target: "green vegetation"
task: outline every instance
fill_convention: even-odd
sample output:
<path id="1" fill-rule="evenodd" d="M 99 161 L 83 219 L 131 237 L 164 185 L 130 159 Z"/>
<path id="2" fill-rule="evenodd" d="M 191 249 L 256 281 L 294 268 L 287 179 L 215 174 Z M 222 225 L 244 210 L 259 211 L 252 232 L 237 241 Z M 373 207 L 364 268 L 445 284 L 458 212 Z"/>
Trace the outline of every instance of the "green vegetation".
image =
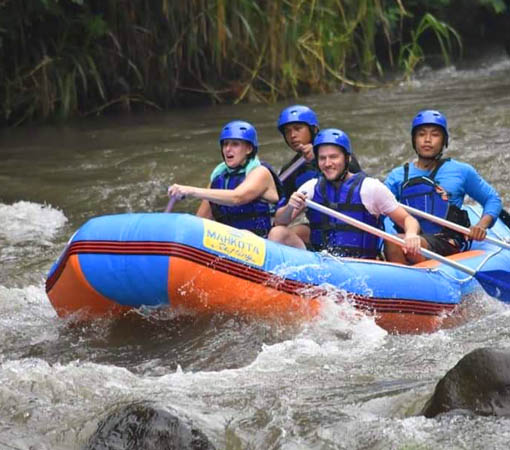
<path id="1" fill-rule="evenodd" d="M 255 101 L 272 102 L 278 99 L 315 92 L 328 92 L 343 86 L 361 88 L 375 86 L 386 68 L 397 65 L 408 78 L 425 58 L 424 42 L 438 46 L 446 62 L 460 46 L 461 36 L 439 16 L 455 2 L 447 0 L 434 2 L 395 0 L 172 0 L 0 0 L 0 125 L 17 125 L 26 121 L 96 114 L 109 110 L 162 109 L 190 103 Z M 501 14 L 506 11 L 503 0 L 475 0 L 479 4 Z"/>
<path id="2" fill-rule="evenodd" d="M 412 75 L 416 66 L 425 59 L 425 54 L 419 42 L 423 34 L 429 30 L 433 32 L 440 46 L 442 56 L 446 64 L 450 64 L 450 55 L 452 52 L 452 47 L 451 36 L 455 37 L 457 44 L 461 50 L 462 46 L 460 35 L 451 27 L 447 24 L 436 19 L 433 15 L 426 13 L 419 23 L 416 29 L 411 31 L 411 41 L 401 46 L 399 54 L 399 66 L 404 69 L 404 74 L 407 79 Z"/>

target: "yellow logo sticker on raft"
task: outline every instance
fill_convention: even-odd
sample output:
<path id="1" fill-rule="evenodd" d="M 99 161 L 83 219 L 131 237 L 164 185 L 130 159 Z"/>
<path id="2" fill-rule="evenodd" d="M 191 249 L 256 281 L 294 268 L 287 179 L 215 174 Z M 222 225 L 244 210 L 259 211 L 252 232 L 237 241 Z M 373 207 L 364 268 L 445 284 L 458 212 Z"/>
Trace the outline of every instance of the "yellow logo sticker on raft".
<path id="1" fill-rule="evenodd" d="M 248 231 L 235 229 L 213 221 L 207 220 L 203 220 L 204 228 L 203 243 L 204 247 L 229 256 L 241 261 L 259 266 L 264 265 L 265 255 L 265 243 L 263 239 L 256 235 Z"/>

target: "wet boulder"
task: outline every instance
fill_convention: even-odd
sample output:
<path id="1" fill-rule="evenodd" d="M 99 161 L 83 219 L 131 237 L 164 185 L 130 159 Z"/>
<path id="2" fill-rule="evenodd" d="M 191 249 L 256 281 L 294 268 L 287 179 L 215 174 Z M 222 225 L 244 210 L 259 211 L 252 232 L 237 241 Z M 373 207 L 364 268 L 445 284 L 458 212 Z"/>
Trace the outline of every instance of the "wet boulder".
<path id="1" fill-rule="evenodd" d="M 166 408 L 152 406 L 147 403 L 135 403 L 118 408 L 101 421 L 96 431 L 90 438 L 84 450 L 215 450 L 214 446 L 209 442 L 208 438 L 187 419 L 180 417 Z"/>
<path id="2" fill-rule="evenodd" d="M 437 384 L 433 395 L 427 402 L 422 411 L 423 415 L 430 418 L 445 413 L 458 413 L 465 414 L 471 412 L 478 415 L 510 416 L 510 351 L 495 350 L 487 348 L 481 348 L 473 351 L 462 358 Z"/>

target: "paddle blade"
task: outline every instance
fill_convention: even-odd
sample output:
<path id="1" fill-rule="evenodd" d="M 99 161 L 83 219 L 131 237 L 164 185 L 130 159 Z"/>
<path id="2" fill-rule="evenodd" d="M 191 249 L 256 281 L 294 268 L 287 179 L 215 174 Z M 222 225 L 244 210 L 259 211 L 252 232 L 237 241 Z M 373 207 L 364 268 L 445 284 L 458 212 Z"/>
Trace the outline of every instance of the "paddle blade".
<path id="1" fill-rule="evenodd" d="M 489 271 L 479 271 L 475 276 L 475 277 L 487 293 L 487 294 L 500 300 L 506 303 L 510 303 L 510 272 L 502 270 L 491 270 Z"/>

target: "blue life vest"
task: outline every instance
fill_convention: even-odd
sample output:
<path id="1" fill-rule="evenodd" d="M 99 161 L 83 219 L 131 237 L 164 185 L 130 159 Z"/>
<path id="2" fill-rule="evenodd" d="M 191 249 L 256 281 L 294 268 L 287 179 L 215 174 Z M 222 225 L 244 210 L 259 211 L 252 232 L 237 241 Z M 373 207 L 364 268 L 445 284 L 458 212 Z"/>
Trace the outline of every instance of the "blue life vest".
<path id="1" fill-rule="evenodd" d="M 306 214 L 309 220 L 311 229 L 310 242 L 314 250 L 327 250 L 334 255 L 376 259 L 379 248 L 379 239 L 373 235 L 315 210 L 307 209 Z M 360 191 L 362 184 L 366 176 L 363 172 L 359 172 L 343 183 L 337 188 L 321 176 L 316 183 L 312 200 L 325 206 L 372 226 L 380 228 L 380 221 L 366 209 L 361 200 Z"/>
<path id="2" fill-rule="evenodd" d="M 310 162 L 307 161 L 300 166 L 283 181 L 283 189 L 285 198 L 284 205 L 289 200 L 291 195 L 303 184 L 311 179 L 319 177 L 319 170 L 314 160 Z M 298 159 L 301 157 L 297 153 L 296 156 L 280 170 L 280 175 Z"/>
<path id="3" fill-rule="evenodd" d="M 400 201 L 404 204 L 468 228 L 471 226 L 468 213 L 460 208 L 453 204 L 449 203 L 449 194 L 435 182 L 435 177 L 443 164 L 451 159 L 449 158 L 439 160 L 438 164 L 428 177 L 424 176 L 409 178 L 409 163 L 404 164 L 404 177 L 400 192 Z M 415 217 L 420 223 L 421 232 L 427 234 L 440 234 L 455 241 L 460 251 L 464 251 L 470 248 L 472 242 L 466 240 L 463 234 L 457 232 L 420 217 Z M 400 228 L 395 226 L 398 232 L 403 232 Z"/>
<path id="4" fill-rule="evenodd" d="M 227 206 L 209 202 L 211 207 L 212 215 L 216 221 L 241 229 L 249 230 L 258 235 L 263 237 L 267 236 L 272 225 L 272 221 L 275 211 L 275 205 L 260 199 L 256 199 L 249 203 L 237 206 Z M 246 177 L 245 166 L 234 171 L 223 171 L 212 180 L 210 187 L 214 189 L 234 189 L 242 183 Z M 261 161 L 261 165 L 269 169 L 276 185 L 279 197 L 282 195 L 282 187 L 278 177 L 270 165 Z"/>
<path id="5" fill-rule="evenodd" d="M 454 205 L 449 203 L 449 194 L 435 181 L 435 177 L 443 164 L 451 159 L 441 159 L 436 167 L 429 176 L 422 176 L 409 178 L 409 163 L 404 164 L 404 177 L 399 196 L 401 203 L 423 211 L 438 217 L 469 227 L 470 225 L 469 220 L 462 210 Z M 423 218 L 416 217 L 420 224 L 422 233 L 434 234 L 447 231 L 442 226 Z"/>
<path id="6" fill-rule="evenodd" d="M 404 177 L 400 192 L 400 201 L 404 204 L 444 219 L 448 216 L 449 209 L 448 194 L 436 183 L 434 179 L 440 168 L 448 159 L 441 159 L 436 167 L 429 176 L 422 176 L 409 178 L 409 163 L 404 164 Z M 416 217 L 420 224 L 420 227 L 423 233 L 438 233 L 443 227 L 423 218 Z"/>

